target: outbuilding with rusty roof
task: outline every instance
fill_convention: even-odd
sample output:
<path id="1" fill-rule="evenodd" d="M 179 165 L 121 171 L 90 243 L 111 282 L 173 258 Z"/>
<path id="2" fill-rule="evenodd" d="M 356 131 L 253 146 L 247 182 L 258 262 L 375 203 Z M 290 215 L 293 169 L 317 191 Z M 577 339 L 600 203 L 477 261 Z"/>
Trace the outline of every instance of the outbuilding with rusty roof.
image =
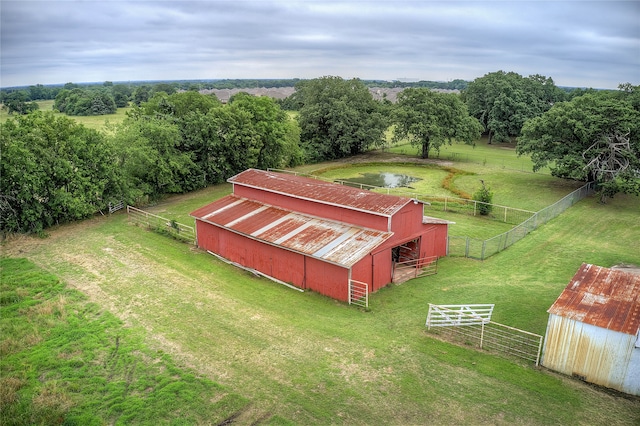
<path id="1" fill-rule="evenodd" d="M 310 289 L 339 300 L 349 301 L 349 284 L 355 282 L 366 285 L 368 294 L 393 281 L 395 272 L 399 265 L 409 265 L 417 270 L 446 254 L 448 222 L 423 216 L 423 204 L 417 200 L 359 189 L 312 178 L 277 172 L 249 169 L 229 179 L 233 186 L 233 193 L 198 209 L 190 214 L 195 218 L 198 246 L 236 263 L 302 289 Z"/>
<path id="2" fill-rule="evenodd" d="M 602 267 L 583 263 L 572 279 L 548 311 L 550 315 L 548 323 L 544 347 L 542 364 L 548 368 L 596 384 L 634 395 L 640 395 L 640 275 L 620 269 Z"/>

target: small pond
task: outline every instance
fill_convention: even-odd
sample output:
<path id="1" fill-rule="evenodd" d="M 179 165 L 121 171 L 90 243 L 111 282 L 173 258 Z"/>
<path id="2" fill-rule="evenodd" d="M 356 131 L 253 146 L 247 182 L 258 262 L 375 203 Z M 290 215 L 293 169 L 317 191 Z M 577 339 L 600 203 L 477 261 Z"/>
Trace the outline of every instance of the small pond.
<path id="1" fill-rule="evenodd" d="M 422 180 L 422 179 L 402 174 L 387 172 L 381 172 L 379 173 L 365 173 L 357 177 L 346 179 L 339 179 L 339 181 L 351 186 L 360 187 L 361 184 L 379 187 L 390 188 L 395 188 L 402 187 L 411 188 L 410 184 Z"/>

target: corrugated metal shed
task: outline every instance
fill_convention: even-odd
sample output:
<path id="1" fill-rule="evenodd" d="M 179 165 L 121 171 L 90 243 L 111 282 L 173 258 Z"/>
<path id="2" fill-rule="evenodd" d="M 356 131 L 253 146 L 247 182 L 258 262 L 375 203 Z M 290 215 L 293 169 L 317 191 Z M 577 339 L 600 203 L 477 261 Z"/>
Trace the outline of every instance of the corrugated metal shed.
<path id="1" fill-rule="evenodd" d="M 334 183 L 299 176 L 253 169 L 248 169 L 227 180 L 232 184 L 246 186 L 280 194 L 284 194 L 302 199 L 370 213 L 382 216 L 389 217 L 400 210 L 404 206 L 413 200 L 409 198 L 377 193 L 348 186 L 338 186 Z"/>
<path id="2" fill-rule="evenodd" d="M 640 327 L 640 275 L 630 273 L 617 269 L 611 269 L 588 264 L 583 264 L 558 298 L 548 311 L 552 314 L 610 330 L 632 335 L 636 335 Z"/>
<path id="3" fill-rule="evenodd" d="M 229 195 L 191 213 L 192 216 L 203 221 L 263 242 L 349 268 L 393 235 L 393 233 L 374 230 L 302 214 L 233 195 Z"/>

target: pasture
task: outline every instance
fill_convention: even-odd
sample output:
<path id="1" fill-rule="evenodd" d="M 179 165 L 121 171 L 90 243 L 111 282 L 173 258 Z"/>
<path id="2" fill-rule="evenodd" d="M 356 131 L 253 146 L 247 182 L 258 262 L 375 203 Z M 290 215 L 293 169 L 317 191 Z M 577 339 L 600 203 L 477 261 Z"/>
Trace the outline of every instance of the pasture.
<path id="1" fill-rule="evenodd" d="M 85 296 L 90 304 L 122 320 L 121 328 L 141 338 L 134 349 L 140 368 L 157 362 L 153 353 L 168 354 L 178 377 L 197 377 L 196 389 L 211 394 L 208 400 L 191 399 L 189 410 L 208 412 L 226 394 L 234 397 L 212 419 L 228 419 L 231 410 L 234 424 L 475 424 L 582 424 L 632 425 L 640 423 L 640 400 L 601 389 L 530 364 L 442 342 L 424 328 L 428 304 L 495 303 L 494 320 L 544 335 L 548 309 L 583 261 L 607 267 L 619 263 L 640 264 L 640 231 L 637 226 L 640 209 L 640 197 L 617 196 L 604 206 L 590 196 L 510 248 L 482 262 L 463 258 L 442 258 L 436 274 L 385 288 L 370 297 L 370 310 L 364 311 L 310 292 L 301 293 L 234 268 L 189 245 L 128 224 L 126 214 L 118 213 L 50 229 L 48 238 L 16 237 L 3 244 L 3 256 L 26 258 Z M 494 202 L 537 211 L 571 191 L 576 183 L 558 180 L 544 174 L 514 172 L 489 158 L 485 164 L 469 161 L 446 165 L 472 174 L 457 176 L 454 184 L 473 192 L 478 178 L 485 179 L 496 192 Z M 361 165 L 338 163 L 302 167 L 331 178 L 383 167 L 431 176 L 422 183 L 425 191 L 445 191 L 434 183 L 447 175 L 445 170 L 425 164 L 382 165 L 369 157 Z M 229 184 L 164 199 L 148 210 L 179 222 L 190 223 L 188 212 L 230 192 Z M 48 373 L 45 384 L 57 379 L 56 391 L 80 407 L 83 395 L 67 385 L 64 374 Z M 107 400 L 99 412 L 105 422 L 115 422 L 124 408 Z M 177 419 L 160 415 L 144 420 L 132 418 L 131 423 L 169 423 Z M 483 219 L 464 218 L 465 227 L 483 227 Z M 107 355 L 114 348 L 114 338 L 103 341 Z M 501 147 L 482 147 L 489 153 Z M 119 327 L 111 326 L 109 333 L 113 336 Z M 192 423 L 208 423 L 194 416 Z M 17 373 L 21 365 L 9 365 Z"/>
<path id="2" fill-rule="evenodd" d="M 37 101 L 40 111 L 54 111 L 54 115 L 64 116 L 68 117 L 89 128 L 97 130 L 105 130 L 108 124 L 117 124 L 123 121 L 126 116 L 126 112 L 132 108 L 118 108 L 115 114 L 92 116 L 68 116 L 53 109 L 54 101 L 52 100 L 46 100 L 44 101 Z M 17 117 L 8 114 L 6 110 L 0 108 L 0 123 L 5 122 L 10 117 Z"/>

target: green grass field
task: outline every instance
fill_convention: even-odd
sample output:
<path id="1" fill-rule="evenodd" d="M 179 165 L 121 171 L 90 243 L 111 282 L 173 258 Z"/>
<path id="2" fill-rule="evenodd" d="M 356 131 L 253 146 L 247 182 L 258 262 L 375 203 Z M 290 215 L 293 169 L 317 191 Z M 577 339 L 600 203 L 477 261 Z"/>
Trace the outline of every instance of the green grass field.
<path id="1" fill-rule="evenodd" d="M 107 123 L 112 124 L 117 124 L 123 121 L 126 116 L 126 112 L 130 110 L 130 108 L 118 108 L 116 113 L 112 114 L 95 116 L 67 116 L 68 117 L 77 121 L 87 127 L 98 130 L 104 130 Z M 46 101 L 37 101 L 40 111 L 53 111 L 54 100 L 48 100 Z M 4 123 L 8 118 L 13 116 L 8 114 L 6 110 L 0 108 L 0 123 Z M 54 110 L 54 114 L 61 116 L 66 116 L 66 115 Z"/>
<path id="2" fill-rule="evenodd" d="M 30 322 L 31 304 L 58 306 L 57 311 L 42 310 L 40 339 L 1 358 L 3 379 L 25 384 L 14 393 L 3 392 L 3 410 L 33 410 L 40 394 L 57 396 L 56 415 L 77 419 L 91 418 L 94 424 L 217 424 L 231 415 L 235 424 L 378 424 L 401 425 L 416 424 L 629 425 L 640 424 L 640 400 L 607 391 L 520 361 L 442 342 L 426 331 L 424 324 L 429 303 L 495 303 L 494 321 L 544 335 L 548 309 L 583 261 L 609 267 L 618 263 L 640 264 L 639 197 L 617 196 L 604 206 L 594 197 L 585 199 L 510 248 L 482 262 L 461 258 L 444 258 L 439 261 L 438 274 L 387 287 L 372 295 L 367 312 L 310 292 L 301 293 L 234 268 L 189 245 L 131 225 L 123 212 L 50 229 L 48 238 L 14 237 L 2 245 L 4 257 L 25 258 L 46 272 L 30 270 L 26 283 L 43 273 L 54 291 L 24 290 L 19 280 L 7 280 L 13 260 L 2 264 L 3 334 L 25 346 L 30 339 L 22 339 L 16 320 L 3 313 L 10 308 L 24 325 Z M 486 163 L 460 162 L 453 166 L 477 175 L 460 175 L 454 183 L 470 190 L 479 176 L 491 177 L 489 183 L 506 202 L 537 210 L 569 193 L 575 184 L 543 175 L 509 171 L 499 157 Z M 154 213 L 189 224 L 189 212 L 232 191 L 227 184 L 168 198 L 149 208 Z M 156 415 L 124 417 L 137 404 L 170 404 L 171 397 L 183 402 L 184 422 L 160 409 Z M 430 165 L 411 166 L 403 163 L 392 168 L 433 177 L 424 189 L 440 190 L 436 182 L 444 176 L 442 170 Z M 341 170 L 341 164 L 308 166 L 302 170 L 323 169 L 327 177 L 382 167 L 373 160 Z M 65 362 L 82 364 L 97 384 L 90 389 L 78 385 L 76 374 L 59 366 Z M 113 351 L 118 334 L 130 357 L 129 362 L 113 368 L 105 361 Z M 97 336 L 88 347 L 73 344 L 76 335 L 47 331 L 47 326 Z M 176 381 L 162 394 L 160 385 L 144 387 L 143 383 L 161 383 Z M 187 395 L 179 390 L 183 382 L 196 390 Z M 132 364 L 136 369 L 127 388 Z"/>

